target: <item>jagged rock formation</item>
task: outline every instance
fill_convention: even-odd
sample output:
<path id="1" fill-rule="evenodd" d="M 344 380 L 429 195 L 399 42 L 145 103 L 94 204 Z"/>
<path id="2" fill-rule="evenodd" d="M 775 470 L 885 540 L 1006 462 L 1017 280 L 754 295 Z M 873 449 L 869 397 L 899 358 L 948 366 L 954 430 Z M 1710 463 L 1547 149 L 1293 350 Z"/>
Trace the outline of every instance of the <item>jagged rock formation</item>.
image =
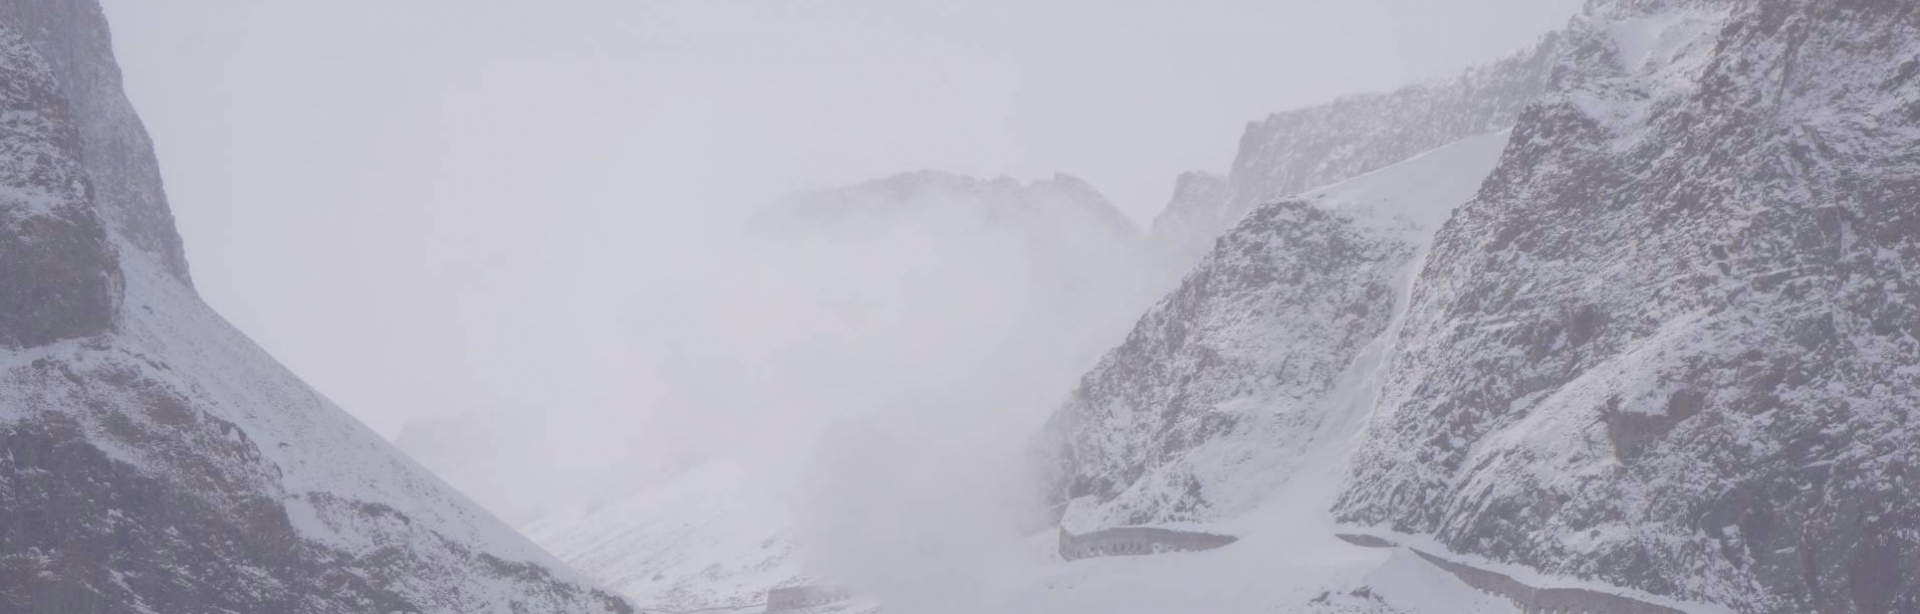
<path id="1" fill-rule="evenodd" d="M 1050 421 L 1037 446 L 1046 464 L 1050 504 L 1085 498 L 1089 504 L 1070 507 L 1065 522 L 1078 530 L 1151 523 L 1212 521 L 1248 510 L 1291 473 L 1310 443 L 1355 422 L 1346 418 L 1383 351 L 1383 338 L 1405 304 L 1403 293 L 1429 236 L 1454 205 L 1469 199 L 1502 150 L 1507 135 L 1496 133 L 1462 141 L 1369 175 L 1259 209 L 1223 238 L 1182 284 L 1139 321 L 1125 342 L 1102 359 Z"/>
<path id="2" fill-rule="evenodd" d="M 1378 398 L 1351 407 L 1372 414 L 1335 511 L 1344 521 L 1433 538 L 1454 551 L 1686 601 L 1724 604 L 1741 612 L 1920 612 L 1920 500 L 1911 497 L 1920 385 L 1920 91 L 1920 3 L 1908 1 L 1710 0 L 1597 0 L 1552 41 L 1539 69 L 1547 88 L 1518 115 L 1510 145 L 1478 191 L 1441 229 L 1410 290 L 1403 323 L 1381 327 L 1371 303 L 1267 317 L 1315 298 L 1365 297 L 1382 280 L 1375 268 L 1353 265 L 1344 224 L 1286 218 L 1293 231 L 1265 220 L 1298 204 L 1262 208 L 1221 240 L 1215 250 L 1086 381 L 1044 434 L 1055 500 L 1087 496 L 1078 520 L 1106 525 L 1216 519 L 1239 511 L 1220 501 L 1284 476 L 1245 481 L 1312 437 L 1285 427 L 1249 439 L 1243 425 L 1295 414 L 1301 393 L 1345 389 L 1320 383 L 1334 366 L 1365 363 L 1351 340 L 1380 330 L 1387 345 Z M 1249 177 L 1291 177 L 1290 155 L 1332 162 L 1356 159 L 1346 149 L 1279 144 Z M 1182 180 L 1182 200 L 1201 202 L 1222 191 L 1240 195 L 1240 180 L 1191 175 Z M 1352 337 L 1325 335 L 1342 322 L 1359 325 Z M 1264 251 L 1285 256 L 1262 262 L 1235 258 Z M 1372 141 L 1344 136 L 1355 151 Z M 1293 274 L 1312 255 L 1321 265 Z"/>
<path id="3" fill-rule="evenodd" d="M 1215 449 L 1226 441 L 1240 442 L 1242 449 L 1219 452 L 1246 460 L 1277 450 L 1301 450 L 1323 416 L 1315 407 L 1347 365 L 1392 319 L 1395 279 L 1416 253 L 1414 244 L 1357 230 L 1351 218 L 1292 200 L 1258 210 L 1241 228 L 1221 239 L 1218 248 L 1166 299 L 1147 314 L 1129 337 L 1091 372 L 1048 426 L 1045 445 L 1055 458 L 1054 500 L 1094 496 L 1105 508 L 1095 512 L 1070 511 L 1069 524 L 1108 526 L 1203 520 L 1245 508 L 1222 509 L 1221 498 L 1247 499 L 1246 484 L 1223 484 L 1230 476 L 1207 474 L 1227 470 L 1211 455 L 1188 459 L 1195 450 Z"/>
<path id="4" fill-rule="evenodd" d="M 1368 173 L 1453 142 L 1511 126 L 1521 110 L 1541 92 L 1548 82 L 1550 62 L 1560 42 L 1550 35 L 1532 49 L 1464 72 L 1456 78 L 1407 87 L 1390 93 L 1358 95 L 1307 108 L 1277 113 L 1248 125 L 1228 175 L 1197 172 L 1181 175 L 1168 207 L 1153 221 L 1151 237 L 1181 272 L 1207 254 L 1218 236 L 1234 227 L 1256 207 L 1288 198 L 1304 191 Z"/>
<path id="5" fill-rule="evenodd" d="M 1337 511 L 1353 522 L 1432 536 L 1457 551 L 1750 612 L 1892 613 L 1920 611 L 1920 500 L 1912 495 L 1920 461 L 1920 232 L 1920 3 L 1908 1 L 1708 0 L 1595 1 L 1566 31 L 1551 93 L 1523 113 L 1507 156 L 1479 195 L 1442 230 L 1419 280 L 1383 397 Z"/>
<path id="6" fill-rule="evenodd" d="M 572 572 L 435 479 L 298 380 L 202 303 L 192 290 L 144 132 L 120 91 L 106 24 L 92 0 L 0 0 L 0 602 L 0 611 L 181 614 L 221 611 L 311 613 L 528 611 L 551 612 L 631 612 L 624 602 L 581 582 Z"/>

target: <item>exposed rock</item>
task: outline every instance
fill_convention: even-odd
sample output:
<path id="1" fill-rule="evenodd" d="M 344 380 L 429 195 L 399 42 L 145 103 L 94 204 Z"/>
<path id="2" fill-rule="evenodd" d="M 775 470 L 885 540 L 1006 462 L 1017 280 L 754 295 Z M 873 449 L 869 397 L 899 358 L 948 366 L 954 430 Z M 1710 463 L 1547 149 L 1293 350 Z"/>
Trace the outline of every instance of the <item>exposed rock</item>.
<path id="1" fill-rule="evenodd" d="M 121 92 L 101 10 L 93 0 L 0 0 L 0 611 L 116 614 L 450 612 L 632 612 L 623 601 L 591 585 L 427 473 L 285 370 L 194 296 L 144 133 Z"/>
<path id="2" fill-rule="evenodd" d="M 97 0 L 0 0 L 0 23 L 6 23 L 34 47 L 45 60 L 75 118 L 83 119 L 66 128 L 77 136 L 79 168 L 93 180 L 93 199 L 108 230 L 128 246 L 157 259 L 167 272 L 183 283 L 191 284 L 182 242 L 176 230 L 149 135 L 123 92 L 120 68 L 113 54 L 110 30 Z"/>
<path id="3" fill-rule="evenodd" d="M 1395 302 L 1395 277 L 1416 255 L 1414 244 L 1359 230 L 1349 217 L 1296 201 L 1262 208 L 1228 236 L 1182 285 L 1145 316 L 1122 345 L 1106 355 L 1049 423 L 1041 445 L 1052 458 L 1051 502 L 1092 496 L 1102 505 L 1081 526 L 1098 527 L 1212 519 L 1222 512 L 1220 497 L 1249 498 L 1237 488 L 1210 489 L 1217 476 L 1195 474 L 1216 469 L 1210 458 L 1187 459 L 1193 451 L 1226 441 L 1298 451 L 1314 433 L 1322 414 L 1314 408 L 1349 362 L 1390 324 Z M 1265 455 L 1249 449 L 1238 451 L 1242 461 Z"/>
<path id="4" fill-rule="evenodd" d="M 0 21 L 0 348 L 20 348 L 106 332 L 112 325 L 121 290 L 120 271 L 95 205 L 93 185 L 81 166 L 81 148 L 70 109 L 44 59 L 10 28 Z"/>
<path id="5" fill-rule="evenodd" d="M 1496 133 L 1463 140 L 1378 172 L 1259 209 L 1223 238 L 1182 284 L 1141 319 L 1124 342 L 1101 360 L 1053 417 L 1036 444 L 1045 466 L 1049 504 L 1086 498 L 1091 504 L 1070 507 L 1065 522 L 1076 530 L 1159 523 L 1216 521 L 1245 511 L 1286 480 L 1315 441 L 1339 437 L 1356 424 L 1368 383 L 1385 351 L 1385 336 L 1405 305 L 1404 292 L 1434 227 L 1458 204 L 1469 199 L 1500 155 L 1507 136 Z"/>
<path id="6" fill-rule="evenodd" d="M 1911 414 L 1920 403 L 1920 86 L 1920 4 L 1908 1 L 1596 1 L 1565 32 L 1552 93 L 1523 113 L 1509 152 L 1480 195 L 1443 228 L 1419 280 L 1390 377 L 1338 512 L 1350 521 L 1431 535 L 1456 551 L 1753 612 L 1891 613 L 1920 611 L 1920 501 L 1912 495 L 1920 437 Z"/>

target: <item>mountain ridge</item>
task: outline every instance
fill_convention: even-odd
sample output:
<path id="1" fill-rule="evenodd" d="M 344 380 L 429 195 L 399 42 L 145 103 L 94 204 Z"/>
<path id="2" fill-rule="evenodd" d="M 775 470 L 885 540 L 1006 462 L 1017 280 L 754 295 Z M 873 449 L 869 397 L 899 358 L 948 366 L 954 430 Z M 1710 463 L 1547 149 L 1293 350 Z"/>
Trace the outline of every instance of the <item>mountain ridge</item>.
<path id="1" fill-rule="evenodd" d="M 1912 2 L 1595 2 L 1572 24 L 1555 91 L 1525 113 L 1508 160 L 1489 179 L 1487 189 L 1443 230 L 1400 343 L 1405 347 L 1338 511 L 1350 521 L 1432 536 L 1457 549 L 1565 574 L 1756 611 L 1899 612 L 1920 607 L 1912 581 L 1890 571 L 1920 566 L 1911 534 L 1920 517 L 1901 493 L 1915 435 L 1906 414 L 1915 401 L 1914 285 L 1916 188 L 1910 177 L 1916 86 L 1908 77 L 1920 31 Z"/>
<path id="2" fill-rule="evenodd" d="M 521 610 L 631 613 L 630 605 L 597 588 L 447 486 L 309 387 L 201 301 L 192 287 L 150 143 L 120 88 L 104 14 L 94 1 L 0 0 L 0 244 L 0 308 L 0 484 L 0 611 L 189 614 L 211 611 L 326 613 Z"/>

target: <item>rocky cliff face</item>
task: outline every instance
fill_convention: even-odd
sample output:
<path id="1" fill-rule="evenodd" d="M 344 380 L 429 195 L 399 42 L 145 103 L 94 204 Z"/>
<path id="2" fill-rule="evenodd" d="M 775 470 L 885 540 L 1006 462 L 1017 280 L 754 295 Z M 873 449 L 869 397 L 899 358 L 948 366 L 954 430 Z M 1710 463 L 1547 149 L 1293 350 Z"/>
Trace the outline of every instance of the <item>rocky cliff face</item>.
<path id="1" fill-rule="evenodd" d="M 1419 278 L 1386 386 L 1337 511 L 1348 521 L 1430 536 L 1461 552 L 1753 612 L 1887 613 L 1920 611 L 1920 500 L 1913 496 L 1920 400 L 1920 73 L 1920 3 L 1905 1 L 1641 1 L 1595 1 L 1564 35 L 1550 93 L 1523 113 L 1509 152 L 1478 197 L 1444 227 Z"/>
<path id="2" fill-rule="evenodd" d="M 0 3 L 0 18 L 32 45 L 45 62 L 74 119 L 81 120 L 66 128 L 72 132 L 80 169 L 95 179 L 93 196 L 106 227 L 122 243 L 155 258 L 165 271 L 183 283 L 191 284 L 181 239 L 175 228 L 150 139 L 122 89 L 120 70 L 112 52 L 110 32 L 98 2 L 87 0 L 8 0 Z"/>
<path id="3" fill-rule="evenodd" d="M 1140 320 L 1123 344 L 1104 356 L 1055 415 L 1040 440 L 1052 503 L 1080 500 L 1065 520 L 1080 530 L 1153 523 L 1214 521 L 1248 510 L 1290 475 L 1313 443 L 1343 434 L 1387 343 L 1383 338 L 1405 305 L 1404 290 L 1432 232 L 1454 206 L 1469 199 L 1503 149 L 1505 132 L 1467 139 L 1365 176 L 1258 209 L 1224 237 L 1181 285 Z"/>
<path id="4" fill-rule="evenodd" d="M 93 187 L 81 165 L 82 154 L 72 112 L 44 60 L 9 27 L 0 27 L 0 107 L 0 348 L 17 348 L 105 332 L 112 324 L 120 293 L 120 271 L 98 212 Z"/>
<path id="5" fill-rule="evenodd" d="M 187 614 L 213 611 L 310 613 L 527 611 L 628 612 L 626 604 L 581 582 L 574 574 L 434 478 L 298 380 L 198 300 L 192 291 L 144 132 L 120 93 L 105 21 L 91 0 L 0 0 L 0 315 L 0 513 L 0 611 Z"/>
<path id="6" fill-rule="evenodd" d="M 1395 300 L 1394 279 L 1415 253 L 1413 244 L 1356 230 L 1353 219 L 1292 200 L 1260 209 L 1238 230 L 1221 239 L 1215 252 L 1174 292 L 1144 317 L 1128 338 L 1087 376 L 1049 427 L 1048 445 L 1059 453 L 1056 500 L 1094 496 L 1103 508 L 1091 515 L 1076 510 L 1069 524 L 1094 527 L 1205 520 L 1245 509 L 1221 499 L 1248 500 L 1250 484 L 1231 483 L 1219 461 L 1261 460 L 1279 450 L 1301 451 L 1324 414 L 1315 408 L 1344 368 L 1390 321 Z"/>
<path id="7" fill-rule="evenodd" d="M 1502 132 L 1545 87 L 1561 40 L 1549 35 L 1533 48 L 1447 80 L 1275 114 L 1249 125 L 1229 175 L 1195 172 L 1180 175 L 1168 208 L 1154 222 L 1150 237 L 1172 269 L 1191 272 L 1084 378 L 1038 442 L 1051 501 L 1088 498 L 1097 504 L 1068 515 L 1086 528 L 1154 522 L 1213 520 L 1245 510 L 1286 476 L 1326 421 L 1356 382 L 1353 364 L 1383 333 L 1405 303 L 1398 300 L 1425 245 L 1452 207 L 1470 198 L 1505 142 Z M 1344 182 L 1340 187 L 1299 200 L 1310 189 Z M 1394 169 L 1425 153 L 1435 159 Z M 1383 230 L 1383 220 L 1397 219 L 1406 226 Z"/>
<path id="8" fill-rule="evenodd" d="M 1471 69 L 1454 78 L 1400 89 L 1389 93 L 1354 96 L 1303 109 L 1278 113 L 1248 125 L 1229 173 L 1224 177 L 1207 173 L 1189 173 L 1180 177 L 1170 204 L 1154 222 L 1150 233 L 1180 271 L 1208 254 L 1216 237 L 1233 228 L 1256 207 L 1382 168 L 1455 141 L 1512 126 L 1517 114 L 1547 86 L 1549 64 L 1560 42 L 1550 35 L 1534 48 L 1505 59 Z"/>
<path id="9" fill-rule="evenodd" d="M 1542 87 L 1518 112 L 1508 149 L 1472 176 L 1485 179 L 1439 229 L 1424 257 L 1371 241 L 1340 208 L 1286 203 L 1256 209 L 1086 379 L 1043 437 L 1055 500 L 1082 498 L 1079 518 L 1090 525 L 1206 521 L 1241 512 L 1248 489 L 1288 478 L 1285 454 L 1335 433 L 1324 424 L 1367 415 L 1335 513 L 1345 522 L 1408 535 L 1496 564 L 1518 564 L 1557 577 L 1756 612 L 1920 612 L 1920 500 L 1911 497 L 1920 397 L 1920 188 L 1920 3 L 1901 1 L 1598 0 L 1535 57 Z M 1296 155 L 1334 169 L 1380 141 L 1328 133 L 1324 147 L 1312 139 L 1247 146 L 1232 178 L 1183 177 L 1181 202 L 1242 197 L 1242 177 L 1293 178 Z M 1399 307 L 1384 310 L 1381 268 L 1399 261 L 1418 267 Z M 1317 431 L 1287 420 L 1302 407 L 1319 408 Z M 1362 367 L 1377 374 L 1377 391 L 1348 384 Z M 1377 333 L 1383 347 L 1374 366 L 1362 340 Z"/>

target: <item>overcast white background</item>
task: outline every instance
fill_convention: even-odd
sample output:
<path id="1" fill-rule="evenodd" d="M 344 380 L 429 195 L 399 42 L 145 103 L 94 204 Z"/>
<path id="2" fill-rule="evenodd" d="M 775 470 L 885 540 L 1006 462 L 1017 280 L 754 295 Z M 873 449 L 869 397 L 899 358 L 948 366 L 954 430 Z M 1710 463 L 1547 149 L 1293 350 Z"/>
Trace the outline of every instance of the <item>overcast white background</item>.
<path id="1" fill-rule="evenodd" d="M 1143 227 L 1163 205 L 1178 171 L 1226 169 L 1245 123 L 1275 111 L 1442 75 L 1523 47 L 1573 14 L 1578 0 L 1324 0 L 1133 2 L 1077 0 L 955 2 L 715 0 L 510 2 L 499 0 L 341 0 L 309 3 L 244 0 L 106 0 L 130 93 L 153 135 L 199 289 L 226 316 L 349 411 L 391 437 L 410 419 L 478 410 L 532 411 L 559 404 L 646 413 L 647 362 L 663 361 L 632 328 L 647 304 L 741 207 L 795 189 L 842 184 L 922 168 L 1031 178 L 1066 172 L 1091 181 Z"/>

